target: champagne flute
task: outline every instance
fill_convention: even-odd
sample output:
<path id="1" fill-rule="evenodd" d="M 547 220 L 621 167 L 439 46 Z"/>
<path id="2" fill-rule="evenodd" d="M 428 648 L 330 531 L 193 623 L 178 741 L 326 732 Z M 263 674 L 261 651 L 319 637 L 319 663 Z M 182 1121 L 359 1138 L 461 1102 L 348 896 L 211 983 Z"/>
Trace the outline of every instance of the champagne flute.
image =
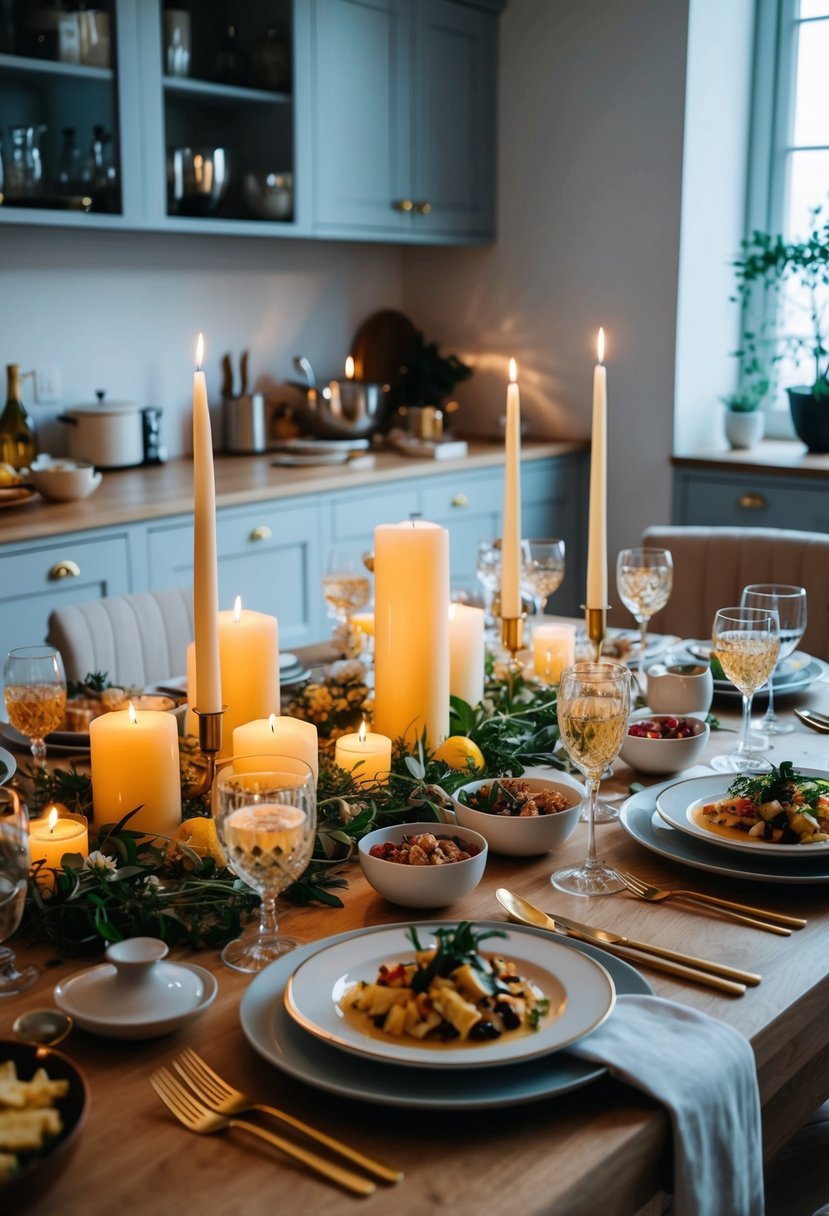
<path id="1" fill-rule="evenodd" d="M 214 815 L 218 834 L 233 871 L 261 895 L 259 928 L 252 934 L 229 942 L 221 954 L 224 963 L 242 972 L 257 972 L 298 945 L 297 941 L 279 934 L 275 905 L 277 896 L 304 872 L 314 849 L 316 826 L 316 794 L 313 773 L 308 765 L 294 758 L 275 755 L 237 757 L 217 775 L 214 799 Z"/>
<path id="2" fill-rule="evenodd" d="M 565 546 L 563 540 L 543 538 L 522 539 L 522 571 L 521 575 L 522 589 L 532 599 L 535 615 L 543 614 L 548 599 L 558 588 L 563 581 L 565 572 Z"/>
<path id="3" fill-rule="evenodd" d="M 0 789 L 0 942 L 3 942 L 15 932 L 23 916 L 29 871 L 29 833 L 27 808 L 14 789 Z M 18 970 L 13 951 L 5 946 L 0 946 L 0 997 L 17 995 L 33 985 L 41 972 L 33 965 Z"/>
<path id="4" fill-rule="evenodd" d="M 61 726 L 65 715 L 67 690 L 62 658 L 59 652 L 47 646 L 16 648 L 7 654 L 4 666 L 5 702 L 9 720 L 15 728 L 30 739 L 30 750 L 37 764 L 44 767 L 46 750 L 44 736 Z"/>
<path id="5" fill-rule="evenodd" d="M 796 648 L 805 632 L 807 621 L 807 590 L 801 586 L 782 584 L 752 584 L 743 589 L 741 600 L 743 606 L 777 611 L 780 641 L 779 660 L 788 657 Z M 778 718 L 774 710 L 773 676 L 769 676 L 767 710 L 760 724 L 761 730 L 766 734 L 780 734 L 791 733 L 795 726 Z"/>
<path id="6" fill-rule="evenodd" d="M 671 553 L 667 550 L 654 548 L 633 548 L 620 551 L 617 560 L 617 591 L 624 605 L 632 613 L 640 628 L 641 644 L 639 659 L 640 668 L 644 670 L 648 623 L 653 615 L 666 605 L 671 594 L 673 578 L 673 566 Z"/>
<path id="7" fill-rule="evenodd" d="M 740 606 L 721 609 L 716 612 L 712 632 L 712 653 L 719 661 L 726 676 L 742 692 L 743 716 L 740 741 L 735 752 L 713 758 L 710 763 L 716 771 L 733 773 L 770 771 L 771 765 L 763 758 L 752 753 L 749 742 L 751 705 L 754 693 L 767 681 L 777 661 L 780 645 L 777 612 L 764 609 Z"/>
<path id="8" fill-rule="evenodd" d="M 630 707 L 630 673 L 625 666 L 607 661 L 596 663 L 578 663 L 563 670 L 558 690 L 557 713 L 562 742 L 572 761 L 587 778 L 588 804 L 588 849 L 586 859 L 580 867 L 573 867 L 553 873 L 551 881 L 556 888 L 571 894 L 590 896 L 610 894 L 623 890 L 624 885 L 616 873 L 597 858 L 595 840 L 595 817 L 600 780 L 606 768 L 618 754 L 626 732 Z"/>

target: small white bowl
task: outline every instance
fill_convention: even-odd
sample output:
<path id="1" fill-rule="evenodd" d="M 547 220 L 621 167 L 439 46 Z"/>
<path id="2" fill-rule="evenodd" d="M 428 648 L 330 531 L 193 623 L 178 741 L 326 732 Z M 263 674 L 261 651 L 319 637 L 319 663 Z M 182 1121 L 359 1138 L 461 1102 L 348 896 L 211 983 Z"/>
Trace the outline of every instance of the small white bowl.
<path id="1" fill-rule="evenodd" d="M 642 773 L 663 774 L 668 775 L 678 773 L 698 763 L 708 742 L 710 731 L 708 724 L 701 718 L 690 714 L 654 714 L 647 710 L 639 710 L 630 716 L 628 730 L 633 723 L 648 720 L 662 721 L 671 717 L 685 719 L 695 732 L 688 737 L 673 739 L 655 739 L 627 734 L 620 750 L 620 757 L 626 764 Z"/>
<path id="2" fill-rule="evenodd" d="M 584 792 L 582 787 L 564 776 L 560 779 L 521 777 L 488 778 L 467 783 L 455 791 L 452 801 L 457 822 L 464 827 L 471 828 L 484 836 L 493 852 L 511 856 L 529 856 L 549 852 L 565 842 L 576 828 Z M 473 794 L 486 785 L 492 785 L 494 780 L 523 782 L 532 792 L 553 791 L 563 794 L 568 800 L 569 808 L 550 814 L 529 817 L 498 815 L 473 808 L 461 800 L 461 796 Z"/>
<path id="3" fill-rule="evenodd" d="M 487 842 L 478 832 L 462 827 L 432 822 L 401 824 L 374 830 L 361 839 L 358 846 L 360 863 L 366 879 L 377 892 L 391 903 L 414 908 L 440 908 L 448 905 L 475 889 L 483 876 L 487 855 Z M 405 864 L 371 856 L 370 848 L 388 842 L 399 844 L 406 837 L 425 833 L 455 838 L 476 845 L 480 851 L 469 859 L 440 865 L 418 866 Z"/>
<path id="4" fill-rule="evenodd" d="M 69 501 L 82 499 L 94 492 L 100 484 L 103 476 L 91 463 L 48 459 L 35 462 L 29 473 L 29 481 L 45 498 L 56 501 Z"/>

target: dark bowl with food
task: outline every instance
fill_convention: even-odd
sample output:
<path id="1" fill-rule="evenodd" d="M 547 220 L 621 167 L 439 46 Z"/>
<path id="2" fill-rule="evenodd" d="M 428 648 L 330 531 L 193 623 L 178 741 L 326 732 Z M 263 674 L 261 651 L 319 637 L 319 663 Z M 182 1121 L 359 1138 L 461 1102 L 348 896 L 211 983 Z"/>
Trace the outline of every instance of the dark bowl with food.
<path id="1" fill-rule="evenodd" d="M 565 842 L 575 829 L 583 796 L 583 788 L 562 774 L 560 779 L 502 777 L 474 781 L 460 787 L 453 796 L 453 808 L 458 824 L 479 832 L 484 836 L 493 852 L 514 856 L 531 856 L 551 851 Z"/>
<path id="2" fill-rule="evenodd" d="M 0 1138 L 0 1159 L 7 1153 L 17 1158 L 16 1164 L 10 1165 L 10 1172 L 0 1179 L 0 1211 L 6 1216 L 22 1211 L 49 1190 L 67 1166 L 77 1146 L 89 1105 L 89 1089 L 83 1074 L 67 1056 L 55 1049 L 9 1040 L 0 1040 L 0 1111 L 7 1112 L 12 1109 L 3 1099 L 3 1077 L 13 1069 L 18 1081 L 31 1082 L 38 1070 L 44 1070 L 50 1082 L 59 1082 L 62 1093 L 49 1100 L 57 1113 L 54 1125 L 58 1130 L 45 1136 L 41 1147 L 27 1150 L 13 1150 L 5 1146 Z"/>

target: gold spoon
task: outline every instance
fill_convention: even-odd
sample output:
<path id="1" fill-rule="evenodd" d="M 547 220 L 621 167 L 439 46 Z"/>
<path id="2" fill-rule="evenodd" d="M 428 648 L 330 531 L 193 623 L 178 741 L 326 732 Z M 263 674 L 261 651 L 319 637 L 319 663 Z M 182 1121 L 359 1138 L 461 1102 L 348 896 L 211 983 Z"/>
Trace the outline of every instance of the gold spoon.
<path id="1" fill-rule="evenodd" d="M 39 1009 L 29 1011 L 18 1016 L 12 1027 L 12 1033 L 17 1040 L 39 1046 L 56 1046 L 68 1036 L 73 1027 L 73 1018 L 57 1009 Z"/>
<path id="2" fill-rule="evenodd" d="M 816 713 L 807 709 L 803 710 L 795 708 L 794 713 L 803 723 L 812 729 L 822 733 L 829 733 L 829 718 L 821 714 Z"/>

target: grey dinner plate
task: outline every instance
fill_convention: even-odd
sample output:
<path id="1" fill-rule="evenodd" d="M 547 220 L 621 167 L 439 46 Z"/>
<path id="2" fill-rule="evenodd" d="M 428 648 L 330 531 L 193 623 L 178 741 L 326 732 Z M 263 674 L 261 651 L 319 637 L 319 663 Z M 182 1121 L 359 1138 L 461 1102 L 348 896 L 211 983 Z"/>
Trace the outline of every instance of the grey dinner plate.
<path id="1" fill-rule="evenodd" d="M 563 1094 L 588 1084 L 606 1074 L 606 1068 L 570 1057 L 565 1050 L 502 1068 L 417 1070 L 352 1055 L 325 1044 L 295 1024 L 284 1007 L 283 995 L 287 981 L 299 964 L 324 947 L 367 933 L 361 928 L 300 947 L 270 965 L 251 982 L 240 1004 L 240 1019 L 243 1031 L 254 1049 L 277 1068 L 300 1081 L 341 1096 L 400 1108 L 473 1110 L 515 1105 Z M 556 936 L 556 942 L 592 957 L 610 973 L 619 994 L 649 994 L 654 992 L 647 980 L 629 964 L 587 944 Z M 507 928 L 505 921 L 479 921 L 478 927 Z M 539 937 L 550 936 L 541 931 L 523 930 Z"/>

